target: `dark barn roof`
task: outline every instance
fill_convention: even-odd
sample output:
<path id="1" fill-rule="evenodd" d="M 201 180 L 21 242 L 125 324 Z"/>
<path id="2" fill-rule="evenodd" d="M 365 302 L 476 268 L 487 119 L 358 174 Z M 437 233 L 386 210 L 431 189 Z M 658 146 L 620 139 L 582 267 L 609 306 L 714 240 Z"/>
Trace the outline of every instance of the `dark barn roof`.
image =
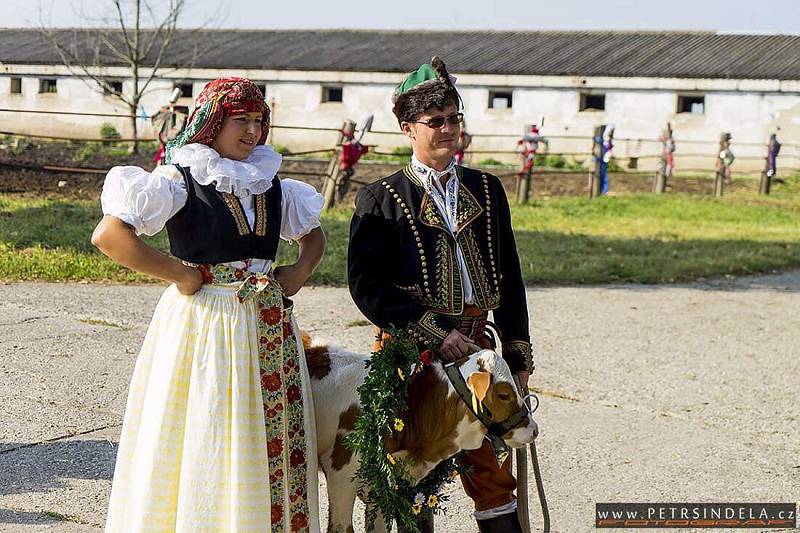
<path id="1" fill-rule="evenodd" d="M 541 75 L 800 80 L 800 36 L 717 34 L 709 32 L 602 32 L 598 31 L 490 32 L 299 30 L 181 30 L 165 61 L 169 65 L 209 68 L 234 68 L 323 71 L 406 72 L 427 60 L 435 53 L 443 58 L 451 72 L 466 74 Z M 0 29 L 0 63 L 59 64 L 59 58 L 52 46 L 34 29 Z M 62 40 L 86 54 L 91 53 L 97 30 L 58 30 Z M 104 64 L 124 64 L 106 55 Z"/>

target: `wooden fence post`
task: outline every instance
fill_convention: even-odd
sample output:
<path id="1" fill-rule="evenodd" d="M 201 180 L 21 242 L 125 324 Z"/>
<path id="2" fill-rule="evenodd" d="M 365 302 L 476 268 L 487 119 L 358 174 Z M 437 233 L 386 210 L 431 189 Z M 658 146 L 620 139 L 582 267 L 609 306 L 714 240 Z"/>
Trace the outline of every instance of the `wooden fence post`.
<path id="1" fill-rule="evenodd" d="M 518 193 L 517 202 L 520 204 L 527 204 L 530 196 L 532 183 L 532 177 L 533 167 L 527 169 L 524 179 L 520 179 L 520 187 L 518 187 Z"/>
<path id="2" fill-rule="evenodd" d="M 771 190 L 771 180 L 775 177 L 777 172 L 776 165 L 777 156 L 780 150 L 780 144 L 775 133 L 772 133 L 767 145 L 767 154 L 765 160 L 765 167 L 762 172 L 759 189 L 759 193 L 765 195 L 769 195 Z"/>
<path id="3" fill-rule="evenodd" d="M 730 149 L 730 141 L 731 137 L 730 133 L 721 133 L 717 157 L 714 191 L 715 197 L 722 197 L 724 190 L 724 184 L 727 180 L 729 175 L 729 165 L 730 161 L 729 157 Z"/>
<path id="4" fill-rule="evenodd" d="M 327 211 L 335 205 L 336 197 L 336 191 L 338 187 L 340 175 L 339 162 L 342 149 L 342 143 L 344 139 L 344 133 L 349 127 L 351 132 L 355 127 L 355 123 L 350 120 L 346 120 L 343 124 L 338 136 L 335 149 L 331 157 L 323 189 L 323 194 L 324 200 L 323 209 Z"/>
<path id="5" fill-rule="evenodd" d="M 592 165 L 589 177 L 589 198 L 596 198 L 601 195 L 602 179 L 603 138 L 604 126 L 600 125 L 595 128 L 592 140 Z"/>
<path id="6" fill-rule="evenodd" d="M 526 131 L 517 143 L 518 149 L 521 149 L 520 154 L 522 167 L 517 174 L 516 187 L 516 202 L 521 205 L 528 203 L 531 193 L 533 168 L 535 165 L 540 142 L 542 142 L 542 138 L 539 133 L 539 126 L 543 121 L 543 117 L 540 117 L 540 124 L 536 124 L 526 127 Z"/>
<path id="7" fill-rule="evenodd" d="M 671 174 L 672 167 L 671 160 L 675 147 L 671 125 L 669 121 L 660 138 L 661 144 L 661 151 L 653 188 L 653 193 L 660 194 L 665 192 L 667 181 Z"/>
<path id="8" fill-rule="evenodd" d="M 270 113 L 270 124 L 274 124 L 275 122 L 277 102 L 274 97 L 270 97 L 269 101 Z M 267 144 L 274 145 L 274 128 L 270 127 L 267 140 Z"/>

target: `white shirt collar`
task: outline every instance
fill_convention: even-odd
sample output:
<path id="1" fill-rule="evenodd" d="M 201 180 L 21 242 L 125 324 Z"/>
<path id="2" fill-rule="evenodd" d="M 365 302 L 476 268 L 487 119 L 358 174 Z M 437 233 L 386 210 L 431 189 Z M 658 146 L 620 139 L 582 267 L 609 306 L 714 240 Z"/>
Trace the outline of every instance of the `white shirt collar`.
<path id="1" fill-rule="evenodd" d="M 217 151 L 206 145 L 198 143 L 192 143 L 184 146 L 176 150 L 172 159 L 173 163 L 189 168 L 193 178 L 202 185 L 208 185 L 214 183 L 216 191 L 232 193 L 239 197 L 245 197 L 251 194 L 260 194 L 267 191 L 271 187 L 273 179 L 277 173 L 282 161 L 282 156 L 276 152 L 271 145 L 258 145 L 247 159 L 240 161 L 221 157 Z"/>
<path id="2" fill-rule="evenodd" d="M 438 171 L 430 167 L 419 161 L 415 154 L 413 154 L 411 160 L 411 165 L 416 174 L 425 182 L 429 182 L 429 181 L 451 173 L 455 176 L 455 158 L 453 158 L 445 169 L 441 171 Z"/>

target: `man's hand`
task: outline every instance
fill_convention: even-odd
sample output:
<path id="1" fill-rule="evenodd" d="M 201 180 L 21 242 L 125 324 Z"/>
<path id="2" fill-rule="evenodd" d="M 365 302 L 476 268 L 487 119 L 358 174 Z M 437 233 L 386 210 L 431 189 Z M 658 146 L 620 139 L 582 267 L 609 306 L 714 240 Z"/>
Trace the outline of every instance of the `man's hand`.
<path id="1" fill-rule="evenodd" d="M 454 329 L 448 335 L 442 343 L 440 350 L 442 359 L 448 362 L 451 362 L 472 354 L 475 350 L 475 344 L 470 338 Z"/>

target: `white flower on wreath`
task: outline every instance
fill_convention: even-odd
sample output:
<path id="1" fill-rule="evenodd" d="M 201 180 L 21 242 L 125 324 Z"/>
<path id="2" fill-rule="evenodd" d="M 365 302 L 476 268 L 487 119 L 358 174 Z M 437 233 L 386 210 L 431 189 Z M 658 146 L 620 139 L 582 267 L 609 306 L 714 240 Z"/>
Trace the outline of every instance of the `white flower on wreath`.
<path id="1" fill-rule="evenodd" d="M 425 497 L 423 493 L 419 492 L 415 495 L 414 502 L 415 503 L 413 504 L 422 506 L 423 505 L 425 501 Z"/>

